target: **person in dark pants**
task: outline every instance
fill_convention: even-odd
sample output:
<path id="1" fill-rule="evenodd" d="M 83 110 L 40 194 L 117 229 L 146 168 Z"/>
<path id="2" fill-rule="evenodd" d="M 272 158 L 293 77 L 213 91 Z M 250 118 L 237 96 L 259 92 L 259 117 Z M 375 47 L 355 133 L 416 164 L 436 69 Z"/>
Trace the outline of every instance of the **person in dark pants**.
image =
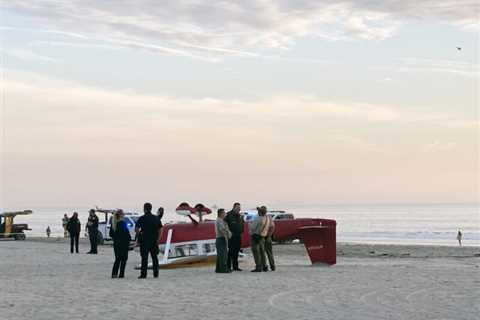
<path id="1" fill-rule="evenodd" d="M 157 211 L 157 216 L 160 224 L 160 228 L 164 227 L 163 226 L 161 219 L 163 218 L 164 213 L 164 209 L 163 207 L 159 207 Z"/>
<path id="2" fill-rule="evenodd" d="M 69 234 L 71 240 L 70 243 L 70 250 L 73 255 L 74 249 L 74 244 L 75 246 L 75 252 L 79 254 L 78 246 L 79 248 L 79 237 L 81 229 L 81 224 L 78 218 L 78 213 L 74 212 L 72 216 L 69 220 L 66 227 Z"/>
<path id="3" fill-rule="evenodd" d="M 242 234 L 244 230 L 244 222 L 243 217 L 240 212 L 241 211 L 241 207 L 240 203 L 234 203 L 232 210 L 228 212 L 225 218 L 225 222 L 226 222 L 232 235 L 228 242 L 228 254 L 227 265 L 230 270 L 238 271 L 242 271 L 239 267 L 238 262 L 238 258 L 241 247 L 241 242 Z"/>
<path id="4" fill-rule="evenodd" d="M 90 209 L 89 213 L 89 217 L 86 226 L 88 231 L 90 244 L 91 248 L 89 252 L 86 253 L 88 254 L 97 254 L 98 238 L 98 225 L 99 221 L 98 217 L 95 213 L 95 209 Z"/>
<path id="5" fill-rule="evenodd" d="M 217 218 L 215 223 L 216 245 L 216 250 L 217 256 L 215 273 L 230 273 L 231 271 L 227 265 L 227 244 L 231 235 L 231 233 L 226 222 L 224 221 L 225 217 L 225 209 L 218 209 L 217 214 Z"/>
<path id="6" fill-rule="evenodd" d="M 152 259 L 153 271 L 153 275 L 156 279 L 158 276 L 158 256 L 159 250 L 158 245 L 158 241 L 160 225 L 158 217 L 152 214 L 152 205 L 149 203 L 144 203 L 144 214 L 137 220 L 135 228 L 138 241 L 140 245 L 141 263 L 141 273 L 138 279 L 146 278 L 147 275 L 148 259 L 149 254 Z"/>
<path id="7" fill-rule="evenodd" d="M 162 220 L 164 213 L 164 209 L 163 207 L 159 207 L 157 211 L 157 215 L 159 222 L 159 238 L 161 238 L 163 226 Z"/>
<path id="8" fill-rule="evenodd" d="M 128 253 L 131 240 L 131 236 L 126 223 L 123 219 L 124 217 L 124 213 L 120 208 L 114 215 L 112 219 L 112 224 L 110 230 L 110 236 L 113 240 L 113 246 L 114 250 L 115 258 L 114 264 L 112 270 L 112 278 L 124 278 L 125 269 L 128 258 Z"/>

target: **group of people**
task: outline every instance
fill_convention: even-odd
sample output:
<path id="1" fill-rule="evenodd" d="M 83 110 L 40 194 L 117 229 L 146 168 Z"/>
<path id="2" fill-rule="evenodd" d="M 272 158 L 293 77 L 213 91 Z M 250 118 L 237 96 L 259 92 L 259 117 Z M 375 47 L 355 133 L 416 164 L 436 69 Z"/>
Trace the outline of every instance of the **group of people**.
<path id="1" fill-rule="evenodd" d="M 161 221 L 164 211 L 162 207 L 159 208 L 156 216 L 152 214 L 152 205 L 149 203 L 144 203 L 144 214 L 137 221 L 135 227 L 136 240 L 140 246 L 141 262 L 141 273 L 139 278 L 146 278 L 148 265 L 148 256 L 150 255 L 152 260 L 154 277 L 158 277 L 158 252 L 159 254 L 158 241 L 159 233 L 162 227 Z M 132 239 L 126 222 L 124 219 L 125 215 L 123 210 L 119 209 L 113 213 L 109 235 L 113 241 L 113 246 L 115 258 L 112 270 L 112 278 L 123 278 L 125 273 L 125 269 Z M 70 251 L 73 255 L 74 251 L 79 254 L 78 246 L 81 229 L 81 223 L 78 217 L 78 213 L 74 212 L 70 218 L 65 214 L 62 220 L 66 236 L 70 237 Z M 87 254 L 97 254 L 98 241 L 99 235 L 98 225 L 99 221 L 94 209 L 90 209 L 86 229 L 88 232 L 91 249 Z"/>
<path id="2" fill-rule="evenodd" d="M 215 228 L 217 259 L 215 273 L 229 273 L 233 271 L 242 271 L 239 267 L 239 256 L 241 249 L 242 235 L 244 231 L 244 218 L 241 212 L 241 203 L 235 203 L 231 211 L 226 214 L 225 209 L 218 209 L 215 224 Z M 152 261 L 153 277 L 157 278 L 159 274 L 158 254 L 159 254 L 158 240 L 162 226 L 163 208 L 159 208 L 156 215 L 152 215 L 152 203 L 145 203 L 143 207 L 144 214 L 137 221 L 135 225 L 135 239 L 140 248 L 141 263 L 139 280 L 147 277 L 149 255 Z M 258 215 L 249 225 L 250 242 L 255 264 L 255 268 L 252 272 L 275 271 L 275 263 L 272 248 L 272 238 L 275 228 L 274 220 L 267 215 L 267 207 L 257 207 Z M 113 241 L 113 246 L 115 258 L 111 274 L 112 278 L 124 278 L 132 238 L 125 219 L 125 213 L 120 209 L 115 211 L 112 217 L 109 235 Z M 81 223 L 78 217 L 78 213 L 74 212 L 70 218 L 65 214 L 63 221 L 65 231 L 70 238 L 70 253 L 79 252 L 78 245 L 81 228 Z M 86 226 L 88 232 L 91 248 L 88 254 L 97 254 L 98 238 L 98 218 L 95 211 L 91 208 Z"/>
<path id="3" fill-rule="evenodd" d="M 239 268 L 238 259 L 241 248 L 241 241 L 244 230 L 244 220 L 241 211 L 241 207 L 240 203 L 235 203 L 231 211 L 226 214 L 224 209 L 218 209 L 215 225 L 216 242 L 217 260 L 215 272 L 220 273 L 229 273 L 233 271 L 243 271 Z M 258 215 L 250 224 L 249 229 L 251 248 L 255 263 L 255 267 L 251 272 L 265 272 L 269 270 L 275 271 L 275 264 L 272 247 L 272 237 L 275 230 L 275 225 L 273 219 L 267 215 L 267 209 L 265 206 L 257 207 Z"/>
<path id="4" fill-rule="evenodd" d="M 144 214 L 137 221 L 135 225 L 135 237 L 140 247 L 141 263 L 140 274 L 139 279 L 143 279 L 147 277 L 148 261 L 148 257 L 151 256 L 153 273 L 154 278 L 157 278 L 159 273 L 158 256 L 159 253 L 158 240 L 161 229 L 163 225 L 161 221 L 164 211 L 162 207 L 159 208 L 156 216 L 152 214 L 152 204 L 146 202 L 143 208 Z M 112 270 L 112 278 L 124 278 L 126 264 L 128 259 L 128 253 L 130 248 L 131 238 L 130 232 L 124 218 L 124 212 L 120 209 L 115 212 L 112 219 L 112 224 L 110 230 L 110 237 L 112 238 L 115 258 L 114 264 Z"/>
<path id="5" fill-rule="evenodd" d="M 70 237 L 70 251 L 73 255 L 75 247 L 75 253 L 79 253 L 78 246 L 79 248 L 79 240 L 81 229 L 81 223 L 78 217 L 78 213 L 74 212 L 70 218 L 65 214 L 62 220 L 64 231 L 64 235 Z M 89 210 L 89 215 L 85 229 L 88 233 L 91 247 L 89 252 L 86 254 L 97 254 L 98 241 L 99 235 L 98 227 L 99 221 L 94 209 Z M 47 230 L 47 234 L 48 234 L 50 230 Z"/>

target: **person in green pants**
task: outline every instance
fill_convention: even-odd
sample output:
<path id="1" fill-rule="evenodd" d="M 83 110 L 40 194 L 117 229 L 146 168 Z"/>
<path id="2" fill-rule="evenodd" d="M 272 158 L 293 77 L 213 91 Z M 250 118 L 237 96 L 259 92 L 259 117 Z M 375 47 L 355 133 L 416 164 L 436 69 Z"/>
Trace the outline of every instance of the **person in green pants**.
<path id="1" fill-rule="evenodd" d="M 273 253 L 272 244 L 272 240 L 273 234 L 275 230 L 275 225 L 273 220 L 272 217 L 267 216 L 266 218 L 268 227 L 266 235 L 264 239 L 265 243 L 265 252 L 268 259 L 269 264 L 271 271 L 275 271 L 275 263 Z M 265 264 L 264 271 L 268 270 L 267 266 Z"/>
<path id="2" fill-rule="evenodd" d="M 228 240 L 231 236 L 231 233 L 226 222 L 224 221 L 225 215 L 225 209 L 218 209 L 217 214 L 217 218 L 215 222 L 216 244 L 217 259 L 215 273 L 231 273 L 227 265 L 227 256 Z"/>
<path id="3" fill-rule="evenodd" d="M 261 236 L 262 232 L 265 228 L 266 222 L 266 214 L 267 210 L 265 206 L 263 206 L 258 208 L 257 207 L 258 215 L 252 222 L 249 227 L 250 234 L 251 238 L 251 247 L 252 253 L 254 257 L 255 263 L 255 269 L 251 272 L 261 272 L 265 270 L 266 265 L 264 241 L 264 237 Z"/>

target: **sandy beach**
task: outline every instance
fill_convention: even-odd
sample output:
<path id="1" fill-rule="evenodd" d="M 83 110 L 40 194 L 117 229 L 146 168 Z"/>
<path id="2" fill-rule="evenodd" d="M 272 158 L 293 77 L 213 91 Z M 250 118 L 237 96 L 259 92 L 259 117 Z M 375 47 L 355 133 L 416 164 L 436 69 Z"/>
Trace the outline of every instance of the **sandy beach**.
<path id="1" fill-rule="evenodd" d="M 0 319 L 246 319 L 477 319 L 480 309 L 480 248 L 343 244 L 338 245 L 338 264 L 332 267 L 310 265 L 302 244 L 278 245 L 274 246 L 278 271 L 258 274 L 248 272 L 252 267 L 251 257 L 240 263 L 245 272 L 223 275 L 215 274 L 212 267 L 161 270 L 160 277 L 156 279 L 137 280 L 138 272 L 132 268 L 139 262 L 139 254 L 131 251 L 125 279 L 112 280 L 109 276 L 113 260 L 112 247 L 100 246 L 98 255 L 70 254 L 66 240 L 53 238 L 0 242 L 0 278 L 2 286 L 0 293 Z M 89 248 L 83 238 L 80 249 L 84 254 Z"/>

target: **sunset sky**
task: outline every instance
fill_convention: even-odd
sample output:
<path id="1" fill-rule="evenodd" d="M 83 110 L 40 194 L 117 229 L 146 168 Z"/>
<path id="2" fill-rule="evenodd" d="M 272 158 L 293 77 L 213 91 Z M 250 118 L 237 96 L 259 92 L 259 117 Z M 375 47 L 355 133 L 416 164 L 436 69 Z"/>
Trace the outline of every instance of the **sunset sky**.
<path id="1" fill-rule="evenodd" d="M 1 102 L 1 208 L 34 205 L 79 205 L 128 206 L 148 201 L 172 206 L 182 201 L 228 206 L 234 201 L 280 207 L 297 204 L 358 203 L 477 202 L 479 195 L 479 2 L 475 0 L 439 1 L 321 1 L 315 0 L 173 1 L 1 0 L 0 4 Z"/>

